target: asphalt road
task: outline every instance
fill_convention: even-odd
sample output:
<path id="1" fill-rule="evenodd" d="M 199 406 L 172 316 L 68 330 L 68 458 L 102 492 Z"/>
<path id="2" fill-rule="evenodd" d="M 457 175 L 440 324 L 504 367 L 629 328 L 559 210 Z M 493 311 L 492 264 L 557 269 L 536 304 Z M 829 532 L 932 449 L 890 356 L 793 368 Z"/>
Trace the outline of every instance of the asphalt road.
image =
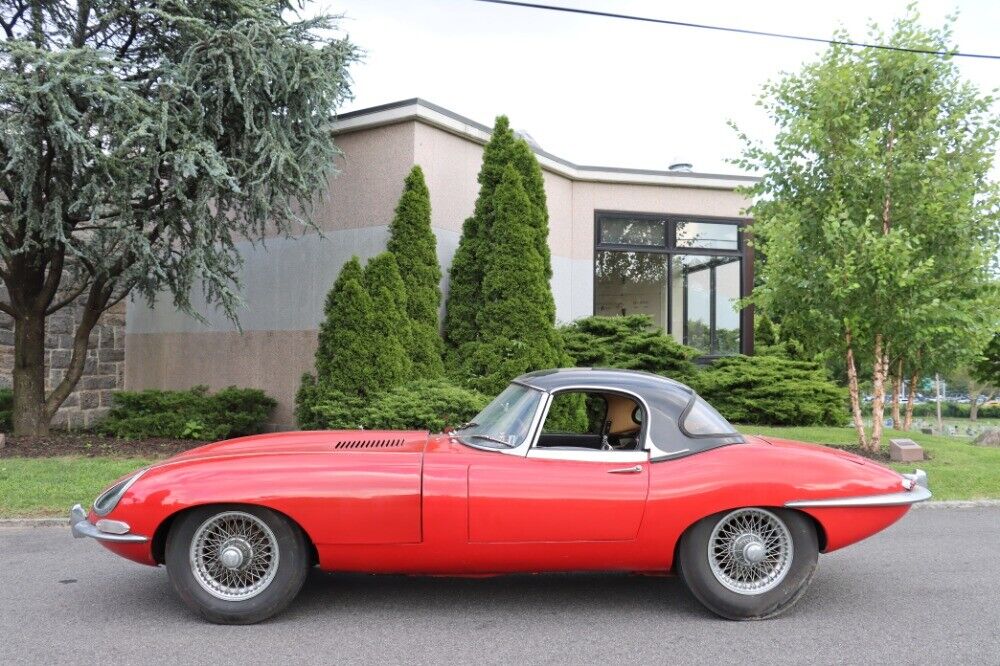
<path id="1" fill-rule="evenodd" d="M 866 542 L 820 558 L 820 569 L 805 597 L 786 616 L 762 622 L 740 623 L 718 620 L 700 607 L 678 579 L 582 574 L 465 579 L 313 574 L 289 611 L 266 623 L 248 627 L 220 627 L 197 621 L 173 595 L 164 570 L 138 566 L 115 557 L 89 540 L 72 540 L 67 528 L 0 529 L 0 664 L 139 663 L 205 664 L 306 663 L 496 663 L 541 664 L 631 663 L 654 664 L 711 663 L 766 664 L 1000 664 L 1000 508 L 938 509 L 913 510 L 903 521 Z"/>

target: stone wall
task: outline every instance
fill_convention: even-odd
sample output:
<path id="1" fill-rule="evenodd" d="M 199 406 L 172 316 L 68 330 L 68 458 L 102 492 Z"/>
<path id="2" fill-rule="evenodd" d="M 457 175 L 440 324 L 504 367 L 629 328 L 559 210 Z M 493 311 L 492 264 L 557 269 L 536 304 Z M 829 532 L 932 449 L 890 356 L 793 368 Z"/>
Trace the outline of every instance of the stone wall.
<path id="1" fill-rule="evenodd" d="M 111 405 L 112 391 L 124 388 L 125 344 L 125 303 L 123 302 L 106 312 L 92 332 L 85 369 L 75 391 L 67 398 L 53 420 L 52 425 L 57 428 L 73 430 L 89 428 L 107 413 Z M 72 344 L 77 324 L 82 314 L 81 308 L 75 304 L 64 308 L 48 317 L 46 333 L 46 391 L 50 391 L 64 377 L 72 355 Z M 0 312 L 0 388 L 10 388 L 12 381 L 14 332 L 12 317 Z M 0 298 L 6 297 L 5 293 L 0 293 Z"/>

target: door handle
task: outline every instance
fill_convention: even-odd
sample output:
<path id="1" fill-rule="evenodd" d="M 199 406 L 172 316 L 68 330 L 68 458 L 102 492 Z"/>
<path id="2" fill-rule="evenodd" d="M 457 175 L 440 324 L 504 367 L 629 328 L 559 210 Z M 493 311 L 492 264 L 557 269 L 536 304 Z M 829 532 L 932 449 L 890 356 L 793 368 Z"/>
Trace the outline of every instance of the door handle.
<path id="1" fill-rule="evenodd" d="M 619 468 L 608 470 L 608 473 L 617 474 L 629 474 L 640 473 L 643 469 L 643 465 L 636 465 L 632 467 L 623 468 Z"/>

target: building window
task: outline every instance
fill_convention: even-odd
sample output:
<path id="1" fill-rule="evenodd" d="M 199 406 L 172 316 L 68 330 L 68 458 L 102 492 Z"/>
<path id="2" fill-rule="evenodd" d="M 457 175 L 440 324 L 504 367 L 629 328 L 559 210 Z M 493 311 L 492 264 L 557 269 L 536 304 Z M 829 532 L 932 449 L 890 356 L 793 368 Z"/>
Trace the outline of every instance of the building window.
<path id="1" fill-rule="evenodd" d="M 679 217 L 612 213 L 597 213 L 596 225 L 594 313 L 600 315 L 647 314 L 679 342 L 698 349 L 707 357 L 737 354 L 747 349 L 741 314 L 734 306 L 745 295 L 743 270 L 746 258 L 739 220 L 692 219 Z"/>

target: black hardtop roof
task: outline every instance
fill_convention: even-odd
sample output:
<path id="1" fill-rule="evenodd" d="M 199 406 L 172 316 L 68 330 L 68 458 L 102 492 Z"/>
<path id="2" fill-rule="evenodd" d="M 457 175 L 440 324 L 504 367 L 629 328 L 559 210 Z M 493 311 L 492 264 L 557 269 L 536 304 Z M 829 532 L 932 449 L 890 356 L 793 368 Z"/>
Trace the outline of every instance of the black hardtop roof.
<path id="1" fill-rule="evenodd" d="M 584 385 L 589 386 L 598 386 L 612 390 L 616 388 L 626 389 L 643 396 L 647 391 L 661 391 L 665 390 L 680 391 L 690 394 L 694 391 L 689 387 L 681 383 L 663 376 L 643 371 L 617 369 L 613 368 L 563 368 L 537 371 L 522 375 L 513 381 L 548 392 L 552 392 L 571 387 Z"/>

